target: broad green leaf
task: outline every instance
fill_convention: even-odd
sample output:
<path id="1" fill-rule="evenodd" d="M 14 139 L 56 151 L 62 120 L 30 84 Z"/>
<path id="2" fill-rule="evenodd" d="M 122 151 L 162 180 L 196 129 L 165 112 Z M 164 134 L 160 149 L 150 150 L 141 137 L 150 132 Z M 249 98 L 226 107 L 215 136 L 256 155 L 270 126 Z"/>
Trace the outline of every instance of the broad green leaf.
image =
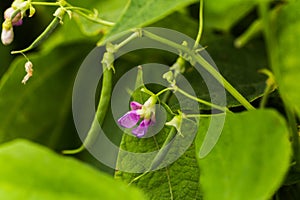
<path id="1" fill-rule="evenodd" d="M 300 61 L 299 56 L 300 48 L 299 44 L 300 40 L 299 38 L 300 34 L 300 4 L 299 0 L 289 4 L 282 9 L 277 19 L 278 23 L 278 41 L 279 57 L 278 55 L 279 64 L 277 65 L 279 68 L 279 74 L 275 74 L 279 85 L 280 94 L 288 101 L 290 107 L 294 108 L 300 117 L 300 85 L 299 81 L 300 73 Z"/>
<path id="2" fill-rule="evenodd" d="M 118 18 L 119 18 L 129 1 L 127 0 L 100 0 L 102 1 L 96 0 L 89 0 L 87 1 L 74 1 L 70 1 L 71 4 L 75 6 L 80 6 L 84 8 L 87 8 L 91 10 L 96 9 L 101 19 L 106 20 L 113 22 L 116 22 Z M 76 21 L 82 32 L 88 36 L 98 35 L 107 32 L 110 27 L 109 27 L 99 24 L 92 22 L 83 17 L 78 15 L 74 15 L 74 17 Z"/>
<path id="3" fill-rule="evenodd" d="M 49 52 L 35 53 L 28 55 L 33 64 L 34 72 L 27 84 L 23 85 L 21 81 L 25 75 L 24 65 L 26 60 L 22 58 L 15 60 L 0 81 L 0 143 L 19 137 L 31 139 L 56 148 L 58 143 L 74 143 L 74 135 L 75 131 L 72 125 L 69 126 L 71 117 L 71 102 L 73 83 L 77 70 L 83 59 L 93 47 L 91 44 L 76 43 L 71 45 L 64 45 L 56 48 Z M 68 138 L 65 142 L 62 138 Z"/>
<path id="4" fill-rule="evenodd" d="M 170 127 L 162 127 L 158 133 L 150 137 L 141 139 L 134 137 L 131 133 L 123 135 L 122 141 L 120 146 L 121 150 L 118 156 L 117 169 L 119 169 L 116 173 L 116 178 L 129 183 L 135 180 L 133 183 L 143 190 L 151 200 L 167 200 L 171 199 L 178 200 L 184 199 L 189 200 L 201 199 L 201 196 L 199 186 L 199 171 L 195 155 L 195 149 L 192 143 L 194 136 L 193 131 L 197 130 L 194 122 L 190 120 L 184 120 L 181 130 L 183 135 L 176 134 L 171 136 L 172 140 L 169 140 L 170 136 Z M 158 112 L 156 110 L 156 122 L 154 127 L 160 124 L 164 124 L 163 120 L 159 118 Z M 136 91 L 134 94 L 135 100 L 140 98 Z M 163 146 L 163 144 L 168 137 L 168 142 L 167 146 Z M 141 175 L 136 172 L 147 172 L 138 178 Z M 153 133 L 149 127 L 148 135 Z M 166 121 L 172 119 L 168 115 Z M 128 173 L 129 171 L 133 173 Z"/>
<path id="5" fill-rule="evenodd" d="M 187 200 L 191 200 L 202 199 L 201 196 L 199 184 L 199 171 L 196 160 L 195 155 L 195 149 L 193 144 L 179 159 L 169 166 L 158 170 L 150 172 L 134 182 L 133 184 L 140 188 L 151 200 L 167 200 L 171 199 L 178 200 L 184 199 Z M 136 151 L 143 152 L 151 150 L 157 150 L 156 145 L 154 140 L 147 140 L 147 141 L 130 138 L 128 136 L 123 139 L 121 148 L 128 151 Z M 116 179 L 121 179 L 128 183 L 140 175 L 140 174 L 122 172 L 119 171 L 115 173 Z M 119 162 L 130 162 L 128 159 L 125 161 L 121 159 Z"/>
<path id="6" fill-rule="evenodd" d="M 234 114 L 227 114 L 224 126 L 220 137 L 217 143 L 210 153 L 202 159 L 198 159 L 201 172 L 200 185 L 205 200 L 242 200 L 264 200 L 269 199 L 272 195 L 280 186 L 289 167 L 289 163 L 291 154 L 291 146 L 289 140 L 289 136 L 285 121 L 277 112 L 270 110 L 257 110 Z M 200 120 L 200 126 L 196 142 L 196 155 L 199 156 L 199 151 L 205 134 L 210 122 L 210 118 Z"/>
<path id="7" fill-rule="evenodd" d="M 163 18 L 174 11 L 186 6 L 192 3 L 196 2 L 196 0 L 166 0 L 162 1 L 158 0 L 131 0 L 126 10 L 117 22 L 116 24 L 106 37 L 109 37 L 122 32 L 127 31 L 133 28 L 136 28 L 144 26 Z"/>
<path id="8" fill-rule="evenodd" d="M 118 200 L 116 199 L 135 200 L 145 199 L 141 193 L 135 188 L 129 187 L 122 183 L 115 180 L 107 175 L 96 170 L 72 158 L 60 156 L 42 146 L 22 139 L 18 139 L 2 145 L 0 148 L 0 163 L 1 167 L 0 176 L 0 198 L 8 200 L 23 199 L 23 200 L 36 199 L 50 200 L 59 199 L 61 200 L 104 199 Z"/>
<path id="9" fill-rule="evenodd" d="M 219 30 L 228 31 L 229 31 L 232 26 L 239 20 L 246 15 L 254 8 L 255 4 L 255 0 L 205 0 L 204 3 L 204 12 L 205 26 L 208 28 L 214 28 Z"/>

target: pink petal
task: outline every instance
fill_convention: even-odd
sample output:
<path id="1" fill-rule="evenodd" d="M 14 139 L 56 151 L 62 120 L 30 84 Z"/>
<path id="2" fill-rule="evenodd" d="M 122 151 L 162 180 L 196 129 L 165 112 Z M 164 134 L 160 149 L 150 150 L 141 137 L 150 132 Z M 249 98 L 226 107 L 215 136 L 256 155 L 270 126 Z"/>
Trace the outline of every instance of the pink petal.
<path id="1" fill-rule="evenodd" d="M 12 25 L 14 26 L 18 26 L 22 25 L 22 21 L 23 23 L 21 13 L 20 11 L 12 20 Z M 16 11 L 14 8 L 10 7 L 11 8 L 6 9 L 4 13 L 4 19 L 7 19 L 11 18 L 12 14 Z"/>
<path id="2" fill-rule="evenodd" d="M 131 111 L 132 110 L 137 110 L 142 108 L 142 104 L 141 104 L 137 102 L 134 101 L 130 102 Z"/>
<path id="3" fill-rule="evenodd" d="M 146 133 L 148 129 L 148 128 L 151 124 L 151 120 L 143 120 L 139 125 L 138 127 L 132 130 L 132 133 L 138 137 L 139 137 L 139 138 L 144 136 Z"/>
<path id="4" fill-rule="evenodd" d="M 119 119 L 118 120 L 119 125 L 126 128 L 131 128 L 136 125 L 140 118 L 140 116 L 134 111 L 130 111 L 128 112 Z"/>
<path id="5" fill-rule="evenodd" d="M 21 26 L 23 22 L 23 20 L 21 18 L 19 21 L 13 22 L 12 23 L 13 26 Z"/>

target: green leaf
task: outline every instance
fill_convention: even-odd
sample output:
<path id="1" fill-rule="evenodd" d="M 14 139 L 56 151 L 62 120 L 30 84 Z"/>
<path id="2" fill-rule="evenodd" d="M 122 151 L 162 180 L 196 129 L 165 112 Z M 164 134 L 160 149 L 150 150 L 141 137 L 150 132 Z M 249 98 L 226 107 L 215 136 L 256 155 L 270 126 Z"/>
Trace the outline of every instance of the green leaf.
<path id="1" fill-rule="evenodd" d="M 137 138 L 129 134 L 124 134 L 122 140 L 120 147 L 122 149 L 118 156 L 117 169 L 121 169 L 116 172 L 116 178 L 129 183 L 133 181 L 133 183 L 144 191 L 151 200 L 167 200 L 171 199 L 178 200 L 184 199 L 189 200 L 201 199 L 199 184 L 199 171 L 195 155 L 195 149 L 192 143 L 195 134 L 191 133 L 197 130 L 193 121 L 185 119 L 183 128 L 181 129 L 183 136 L 175 133 L 171 134 L 171 129 L 167 127 L 162 128 L 160 132 L 153 136 L 148 138 Z M 147 173 L 141 174 L 124 172 L 123 168 L 134 172 L 142 171 Z M 156 113 L 156 122 L 154 126 L 162 121 Z M 167 146 L 162 146 L 166 140 L 168 141 Z M 147 134 L 152 133 L 149 130 Z M 167 121 L 171 120 L 168 117 Z"/>
<path id="2" fill-rule="evenodd" d="M 201 199 L 201 196 L 199 184 L 199 171 L 196 160 L 195 155 L 195 149 L 193 144 L 177 161 L 173 163 L 169 166 L 155 171 L 149 172 L 145 175 L 134 182 L 134 184 L 138 187 L 152 200 L 167 200 L 171 199 L 178 200 L 184 199 L 187 200 L 192 200 Z M 134 151 L 143 152 L 150 150 L 148 149 L 157 150 L 155 146 L 155 142 L 152 138 L 146 141 L 131 138 L 130 140 L 128 135 L 127 137 L 123 138 L 121 148 L 128 151 Z M 134 179 L 140 175 L 140 174 L 122 172 L 117 170 L 116 175 L 116 179 L 121 179 L 126 182 L 130 182 Z M 127 159 L 122 159 L 118 162 L 131 162 Z M 158 141 L 162 142 L 161 140 Z"/>
<path id="3" fill-rule="evenodd" d="M 277 112 L 270 110 L 256 110 L 237 114 L 227 114 L 225 123 L 220 137 L 216 145 L 208 155 L 202 159 L 198 159 L 201 172 L 200 182 L 203 195 L 206 200 L 242 200 L 264 200 L 269 199 L 272 195 L 280 186 L 289 167 L 289 163 L 291 154 L 291 146 L 289 140 L 288 131 L 285 121 Z M 210 119 L 200 119 L 200 127 L 196 142 L 197 155 L 199 158 L 199 151 L 204 137 L 208 128 Z"/>
<path id="4" fill-rule="evenodd" d="M 278 58 L 279 62 L 278 66 L 280 71 L 275 75 L 279 85 L 280 94 L 287 100 L 290 105 L 289 106 L 294 108 L 300 117 L 300 104 L 299 106 L 300 98 L 300 85 L 299 81 L 300 73 L 300 60 L 299 58 L 300 46 L 298 45 L 300 40 L 299 38 L 300 32 L 300 4 L 299 0 L 289 4 L 282 9 L 277 19 L 278 27 L 278 44 L 279 54 Z"/>
<path id="5" fill-rule="evenodd" d="M 99 17 L 101 17 L 101 19 L 108 20 L 112 22 L 115 22 L 120 16 L 124 9 L 128 3 L 128 0 L 100 0 L 102 1 L 96 0 L 89 0 L 87 1 L 74 1 L 74 4 L 71 0 L 72 5 L 81 6 L 81 7 L 90 9 L 92 12 L 94 8 L 95 9 L 99 12 Z M 78 15 L 74 15 L 74 17 L 78 25 L 83 33 L 88 36 L 92 36 L 107 32 L 110 27 L 109 27 L 99 24 L 92 22 L 83 17 Z"/>
<path id="6" fill-rule="evenodd" d="M 213 28 L 225 31 L 229 31 L 232 26 L 253 9 L 255 4 L 255 0 L 248 1 L 242 0 L 214 0 L 212 1 L 205 1 L 204 4 L 204 11 L 205 26 L 208 28 Z"/>
<path id="7" fill-rule="evenodd" d="M 175 11 L 192 3 L 196 2 L 196 0 L 166 0 L 162 1 L 158 0 L 131 0 L 124 14 L 122 15 L 113 28 L 106 36 L 107 38 L 121 32 L 130 30 L 130 29 L 144 26 L 163 18 L 169 14 Z"/>
<path id="8" fill-rule="evenodd" d="M 122 183 L 118 182 L 107 175 L 100 172 L 72 158 L 63 157 L 58 155 L 46 148 L 42 146 L 22 139 L 18 139 L 5 144 L 0 147 L 0 161 L 1 169 L 0 174 L 1 178 L 0 183 L 0 198 L 8 200 L 21 199 L 37 199 L 50 200 L 59 199 L 63 200 L 96 199 L 118 199 L 135 200 L 145 199 L 141 193 L 137 189 L 129 187 Z"/>
<path id="9" fill-rule="evenodd" d="M 26 60 L 22 58 L 16 59 L 2 78 L 0 82 L 0 139 L 0 143 L 19 137 L 31 139 L 35 140 L 52 147 L 57 147 L 57 144 L 63 142 L 74 143 L 74 139 L 75 131 L 72 124 L 71 127 L 69 121 L 71 114 L 71 103 L 73 83 L 77 70 L 83 59 L 93 47 L 90 43 L 76 43 L 71 45 L 63 45 L 51 50 L 50 52 L 36 53 L 29 55 L 30 60 L 32 61 L 34 70 L 33 75 L 25 86 L 21 82 L 25 74 L 24 65 Z M 69 139 L 63 140 L 64 137 Z"/>

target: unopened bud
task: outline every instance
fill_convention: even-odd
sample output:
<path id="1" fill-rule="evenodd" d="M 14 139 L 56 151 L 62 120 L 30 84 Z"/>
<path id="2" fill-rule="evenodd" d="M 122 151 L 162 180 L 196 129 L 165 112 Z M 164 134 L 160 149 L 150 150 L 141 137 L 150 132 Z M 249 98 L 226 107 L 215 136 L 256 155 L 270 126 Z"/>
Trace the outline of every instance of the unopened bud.
<path id="1" fill-rule="evenodd" d="M 181 114 L 174 116 L 171 121 L 170 121 L 164 124 L 168 125 L 166 126 L 171 126 L 175 127 L 178 132 L 181 136 L 183 136 L 181 132 L 181 127 L 183 116 L 184 115 Z"/>
<path id="2" fill-rule="evenodd" d="M 8 45 L 11 44 L 14 38 L 14 34 L 13 29 L 12 27 L 8 29 L 7 29 L 3 27 L 2 30 L 1 36 L 1 40 L 4 45 Z"/>
<path id="3" fill-rule="evenodd" d="M 18 26 L 22 25 L 22 19 L 20 11 L 12 20 L 11 18 L 14 13 L 16 10 L 13 8 L 11 7 L 7 9 L 6 10 L 4 13 L 4 18 L 7 19 L 11 19 L 12 25 L 14 26 Z"/>
<path id="4" fill-rule="evenodd" d="M 32 62 L 28 61 L 25 63 L 25 70 L 27 73 L 24 77 L 22 81 L 23 84 L 27 84 L 26 83 L 32 75 L 33 73 L 33 66 Z"/>

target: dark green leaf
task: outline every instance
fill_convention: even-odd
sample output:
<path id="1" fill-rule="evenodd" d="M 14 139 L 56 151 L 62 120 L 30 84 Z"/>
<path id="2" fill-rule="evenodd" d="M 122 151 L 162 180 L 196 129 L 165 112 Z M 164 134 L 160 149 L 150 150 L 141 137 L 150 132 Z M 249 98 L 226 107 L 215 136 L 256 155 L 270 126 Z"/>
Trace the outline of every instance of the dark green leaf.
<path id="1" fill-rule="evenodd" d="M 26 60 L 22 58 L 15 60 L 1 80 L 0 85 L 0 131 L 0 143 L 19 137 L 32 139 L 54 147 L 61 138 L 69 136 L 75 130 L 68 126 L 68 119 L 70 116 L 73 81 L 76 74 L 77 70 L 83 59 L 92 48 L 92 45 L 78 43 L 71 45 L 66 45 L 58 47 L 49 52 L 35 53 L 29 56 L 33 64 L 34 71 L 33 76 L 25 86 L 21 82 L 26 73 L 24 67 Z M 71 142 L 70 137 L 67 141 Z"/>

